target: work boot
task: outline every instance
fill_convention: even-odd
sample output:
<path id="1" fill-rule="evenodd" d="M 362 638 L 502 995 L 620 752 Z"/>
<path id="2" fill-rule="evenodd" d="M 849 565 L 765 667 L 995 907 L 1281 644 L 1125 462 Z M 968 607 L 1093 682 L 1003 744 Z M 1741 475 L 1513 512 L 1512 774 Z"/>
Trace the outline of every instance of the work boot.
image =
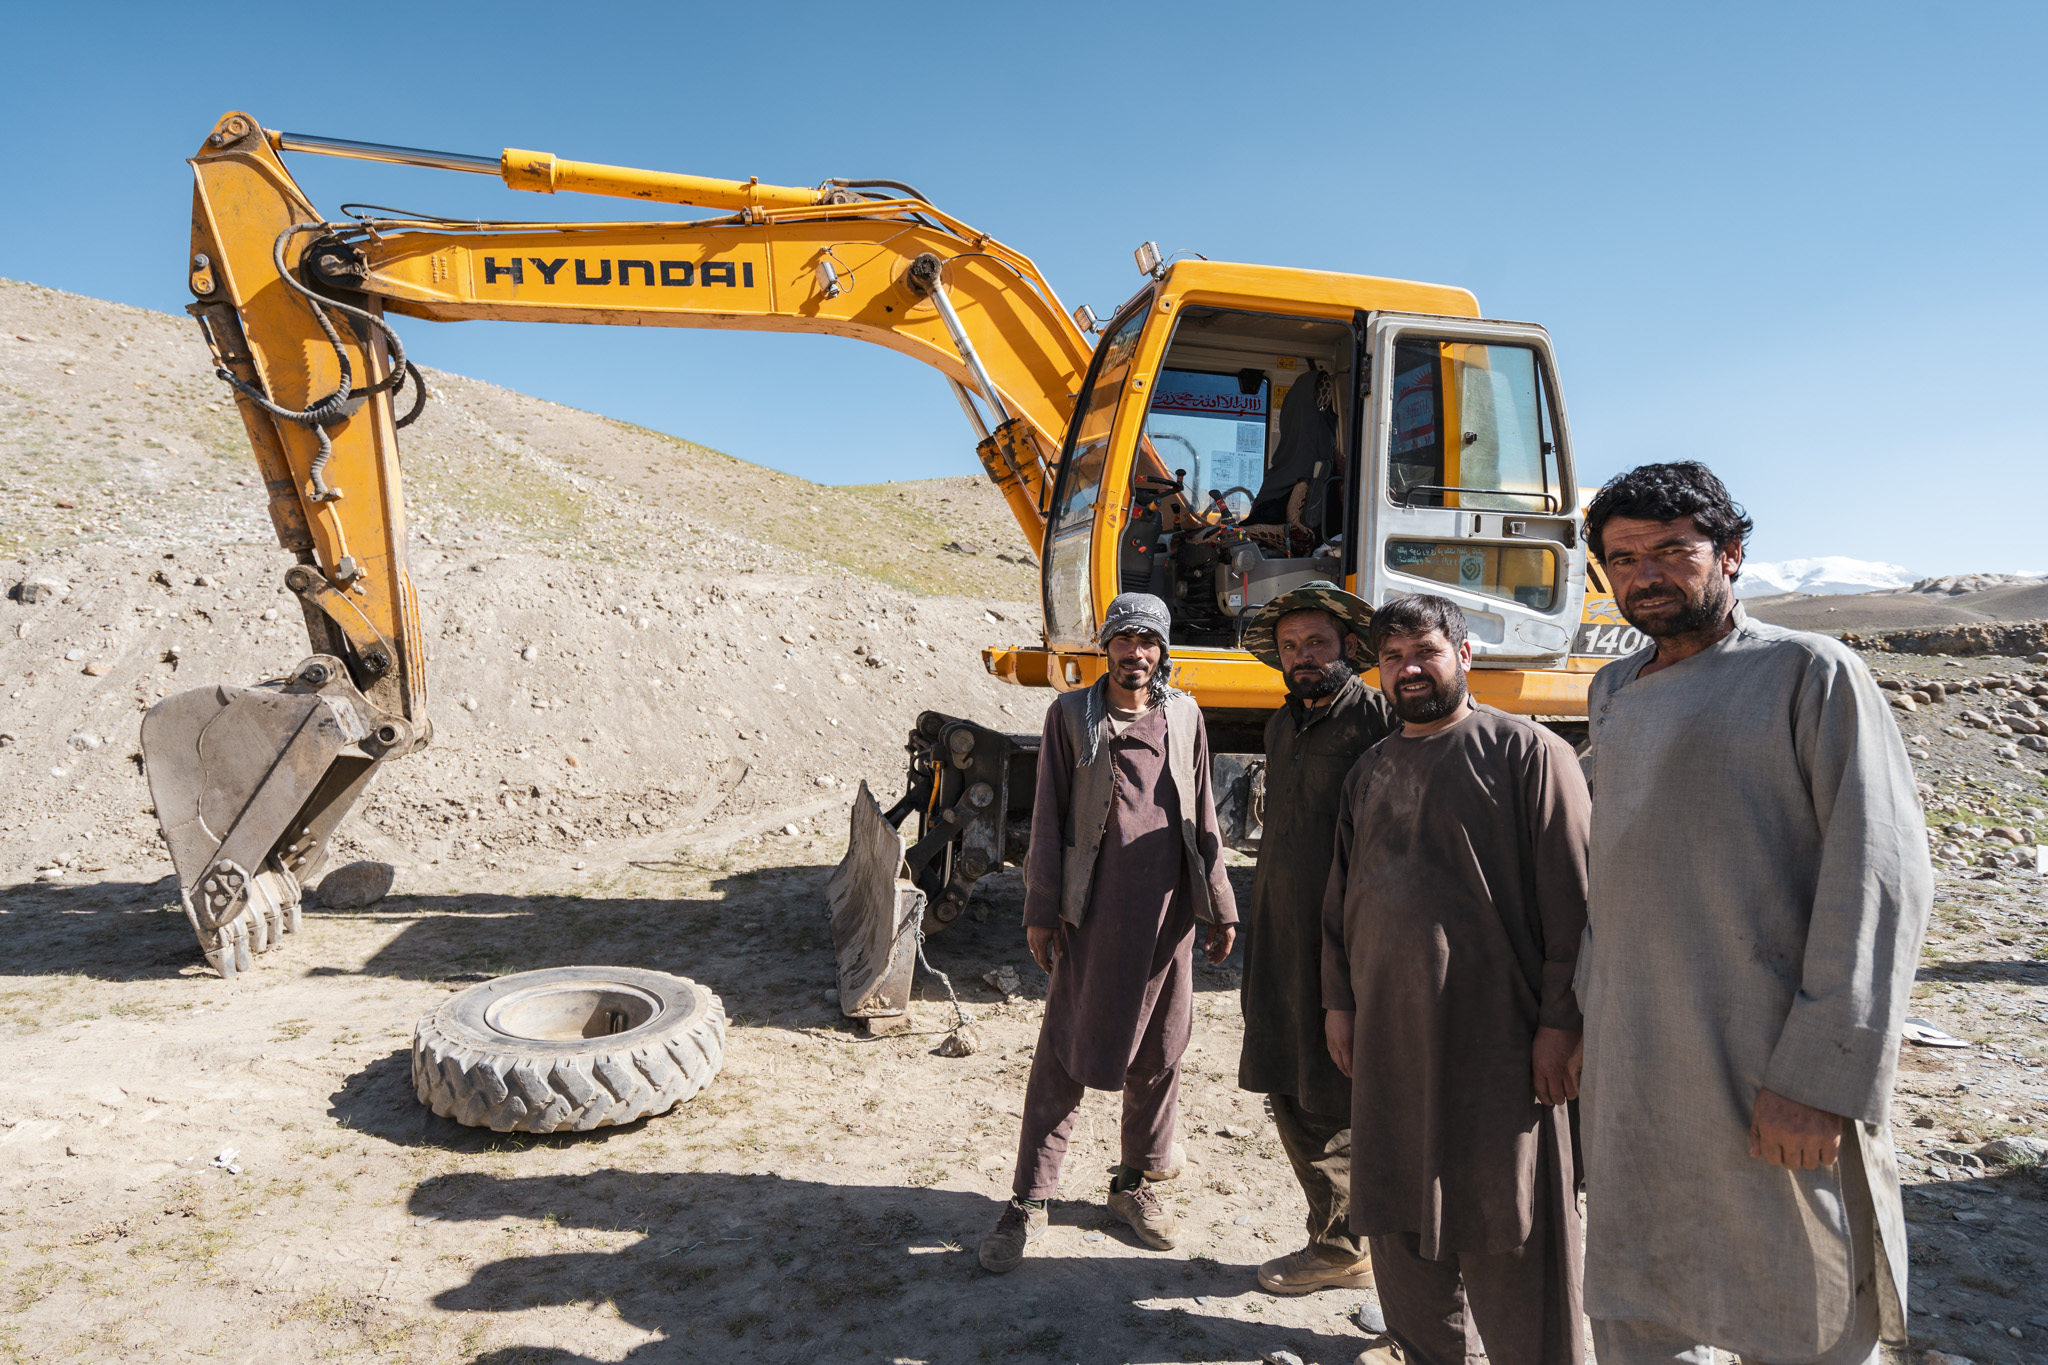
<path id="1" fill-rule="evenodd" d="M 1398 1343 L 1388 1335 L 1374 1339 L 1355 1359 L 1354 1365 L 1407 1365 L 1404 1352 Z"/>
<path id="2" fill-rule="evenodd" d="M 1142 1172 L 1143 1180 L 1155 1183 L 1166 1183 L 1177 1179 L 1182 1173 L 1187 1160 L 1187 1153 L 1185 1147 L 1177 1141 L 1171 1145 L 1168 1161 L 1164 1170 L 1146 1170 Z"/>
<path id="3" fill-rule="evenodd" d="M 979 1249 L 979 1260 L 983 1268 L 994 1273 L 1007 1273 L 1020 1265 L 1029 1244 L 1043 1234 L 1048 1224 L 1048 1212 L 1044 1206 L 1033 1208 L 1013 1198 L 1007 1204 L 996 1226 L 983 1237 Z"/>
<path id="4" fill-rule="evenodd" d="M 1178 1229 L 1177 1221 L 1149 1185 L 1141 1183 L 1131 1190 L 1111 1190 L 1107 1201 L 1110 1211 L 1129 1225 L 1143 1242 L 1156 1249 L 1172 1249 L 1176 1244 Z"/>
<path id="5" fill-rule="evenodd" d="M 1311 1246 L 1265 1262 L 1258 1267 L 1258 1281 L 1269 1292 L 1281 1295 L 1298 1295 L 1329 1288 L 1349 1289 L 1370 1289 L 1375 1287 L 1370 1256 L 1363 1256 L 1351 1261 L 1334 1262 L 1327 1259 Z"/>

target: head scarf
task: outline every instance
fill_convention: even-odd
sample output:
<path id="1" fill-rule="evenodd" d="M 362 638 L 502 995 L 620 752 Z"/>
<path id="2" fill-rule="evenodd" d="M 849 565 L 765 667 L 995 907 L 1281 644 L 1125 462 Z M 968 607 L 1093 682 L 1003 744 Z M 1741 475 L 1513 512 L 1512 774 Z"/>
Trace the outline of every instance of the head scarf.
<path id="1" fill-rule="evenodd" d="M 1131 592 L 1119 595 L 1110 604 L 1098 634 L 1098 643 L 1106 649 L 1110 640 L 1120 634 L 1139 631 L 1153 636 L 1161 644 L 1161 658 L 1147 688 L 1151 704 L 1156 707 L 1183 693 L 1169 682 L 1172 665 L 1170 649 L 1171 615 L 1164 601 L 1151 594 Z M 1099 730 L 1105 714 L 1107 683 L 1106 677 L 1088 690 L 1085 715 L 1088 752 L 1081 758 L 1084 765 L 1095 761 Z"/>

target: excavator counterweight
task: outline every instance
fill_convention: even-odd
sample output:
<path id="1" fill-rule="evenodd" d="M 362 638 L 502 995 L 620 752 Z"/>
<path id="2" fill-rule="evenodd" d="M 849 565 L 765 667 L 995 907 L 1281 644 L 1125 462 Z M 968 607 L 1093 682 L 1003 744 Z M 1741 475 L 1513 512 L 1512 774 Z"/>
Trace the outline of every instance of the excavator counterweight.
<path id="1" fill-rule="evenodd" d="M 1434 590 L 1461 602 L 1474 624 L 1474 694 L 1497 705 L 1566 722 L 1583 715 L 1586 681 L 1600 660 L 1575 657 L 1574 631 L 1607 610 L 1590 597 L 1569 438 L 1548 338 L 1538 326 L 1484 320 L 1465 290 L 1392 279 L 1141 255 L 1142 287 L 1099 328 L 1090 309 L 1070 315 L 1029 258 L 941 211 L 908 184 L 833 178 L 808 188 L 608 166 L 515 149 L 480 157 L 269 131 L 246 113 L 226 114 L 193 157 L 192 310 L 241 409 L 313 651 L 285 678 L 253 687 L 209 686 L 165 699 L 144 720 L 144 763 L 194 931 L 215 969 L 230 976 L 299 923 L 300 885 L 320 870 L 328 840 L 380 766 L 430 742 L 425 662 L 408 561 L 397 442 L 428 398 L 391 317 L 818 332 L 881 344 L 939 370 L 969 420 L 978 457 L 1043 564 L 1044 626 L 1038 640 L 987 651 L 990 674 L 1025 686 L 1089 687 L 1103 672 L 1095 624 L 1118 591 L 1149 590 L 1170 604 L 1176 681 L 1204 706 L 1228 838 L 1255 848 L 1262 816 L 1261 731 L 1284 694 L 1279 676 L 1242 649 L 1243 629 L 1264 602 L 1305 581 L 1334 578 L 1375 603 L 1398 591 Z M 848 853 L 827 888 L 845 1012 L 870 1020 L 904 1013 L 922 941 L 960 916 L 979 880 L 1026 856 L 1039 739 L 926 711 L 910 732 L 905 795 L 886 810 L 863 783 L 852 810 Z M 484 222 L 390 215 L 325 218 L 297 188 L 279 155 L 290 151 L 495 175 L 513 190 L 604 195 L 715 211 L 669 222 Z"/>

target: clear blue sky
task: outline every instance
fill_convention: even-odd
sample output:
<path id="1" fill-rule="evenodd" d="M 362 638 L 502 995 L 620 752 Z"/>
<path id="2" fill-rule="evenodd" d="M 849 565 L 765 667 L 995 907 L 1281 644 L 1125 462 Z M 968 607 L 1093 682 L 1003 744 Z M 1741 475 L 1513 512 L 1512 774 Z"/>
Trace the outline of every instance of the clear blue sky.
<path id="1" fill-rule="evenodd" d="M 186 6 L 75 4 L 10 9 L 0 89 L 11 144 L 8 202 L 0 212 L 0 274 L 168 311 L 183 308 L 190 155 L 221 111 L 239 106 L 274 128 L 493 155 L 507 144 L 591 160 L 805 185 L 833 175 L 898 177 L 1038 260 L 1065 300 L 1106 310 L 1138 284 L 1129 251 L 1146 238 L 1213 257 L 1416 278 L 1471 287 L 1488 315 L 1543 321 L 1556 338 L 1584 483 L 1647 459 L 1698 457 L 1713 463 L 1757 517 L 1756 558 L 1840 554 L 1936 572 L 2048 569 L 2044 223 L 2048 8 L 2037 4 L 1179 5 L 328 5 L 280 19 L 274 6 L 229 17 Z M 745 458 L 835 483 L 977 471 L 966 429 L 939 376 L 899 356 L 843 339 L 659 330 L 412 323 L 407 346 L 421 361 L 695 439 Z M 539 199 L 480 178 L 296 156 L 294 174 L 328 212 L 348 198 L 461 216 L 618 216 L 620 201 Z"/>

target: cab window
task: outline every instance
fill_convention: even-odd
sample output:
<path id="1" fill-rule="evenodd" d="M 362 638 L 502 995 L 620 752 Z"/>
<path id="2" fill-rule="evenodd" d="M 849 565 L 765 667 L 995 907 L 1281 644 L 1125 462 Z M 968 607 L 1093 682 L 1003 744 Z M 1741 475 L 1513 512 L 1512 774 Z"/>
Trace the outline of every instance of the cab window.
<path id="1" fill-rule="evenodd" d="M 1076 407 L 1072 453 L 1061 470 L 1050 531 L 1053 537 L 1091 522 L 1099 496 L 1102 470 L 1106 459 L 1112 423 L 1145 320 L 1144 311 L 1137 312 L 1104 343 L 1103 353 L 1089 386 Z"/>
<path id="2" fill-rule="evenodd" d="M 1206 505 L 1209 493 L 1219 492 L 1235 517 L 1248 515 L 1263 482 L 1268 441 L 1270 378 L 1256 368 L 1225 374 L 1168 368 L 1161 370 L 1144 428 L 1159 459 L 1178 476 L 1185 476 L 1185 486 L 1199 505 Z"/>
<path id="3" fill-rule="evenodd" d="M 1045 604 L 1049 634 L 1059 640 L 1090 638 L 1094 622 L 1090 575 L 1092 533 L 1116 408 L 1126 384 L 1146 317 L 1146 309 L 1138 308 L 1108 337 L 1092 370 L 1090 382 L 1077 404 L 1067 455 L 1058 474 L 1045 551 Z"/>
<path id="4" fill-rule="evenodd" d="M 1491 345 L 1424 338 L 1405 338 L 1397 342 L 1391 400 L 1388 491 L 1390 501 L 1403 506 L 1556 513 L 1564 510 L 1545 384 L 1535 350 L 1519 345 Z"/>

